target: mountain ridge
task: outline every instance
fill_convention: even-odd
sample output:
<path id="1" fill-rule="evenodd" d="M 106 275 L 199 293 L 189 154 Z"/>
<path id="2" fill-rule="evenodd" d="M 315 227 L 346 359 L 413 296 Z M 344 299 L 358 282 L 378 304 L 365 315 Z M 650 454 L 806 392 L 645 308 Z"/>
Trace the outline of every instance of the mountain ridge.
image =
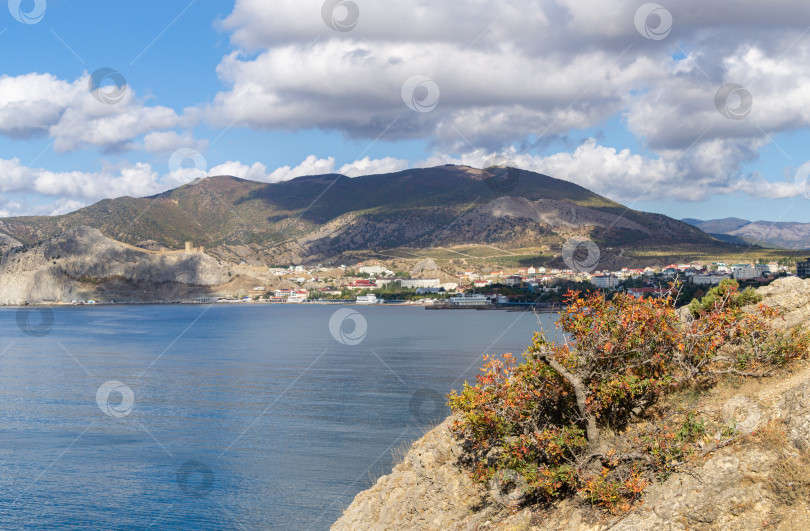
<path id="1" fill-rule="evenodd" d="M 561 247 L 566 238 L 574 236 L 589 237 L 608 246 L 672 243 L 718 244 L 716 240 L 689 225 L 663 215 L 635 211 L 573 183 L 526 170 L 496 167 L 482 170 L 465 166 L 450 165 L 350 178 L 339 174 L 312 175 L 278 183 L 263 183 L 230 176 L 207 177 L 145 198 L 125 197 L 103 200 L 63 216 L 0 218 L 0 246 L 5 241 L 33 245 L 77 226 L 91 226 L 112 239 L 138 246 L 147 243 L 171 249 L 181 249 L 186 240 L 202 245 L 221 258 L 270 262 L 309 263 L 333 259 L 350 252 L 406 247 L 429 248 L 444 245 L 482 244 L 548 246 Z M 560 215 L 539 215 L 544 208 L 553 208 L 570 213 L 569 224 L 545 222 Z M 532 209 L 538 216 L 523 214 Z"/>
<path id="2" fill-rule="evenodd" d="M 711 220 L 702 220 L 685 217 L 684 222 L 690 224 L 719 239 L 738 244 L 752 244 L 767 247 L 780 249 L 801 250 L 810 249 L 810 223 L 791 222 L 751 221 L 738 218 L 730 218 Z"/>

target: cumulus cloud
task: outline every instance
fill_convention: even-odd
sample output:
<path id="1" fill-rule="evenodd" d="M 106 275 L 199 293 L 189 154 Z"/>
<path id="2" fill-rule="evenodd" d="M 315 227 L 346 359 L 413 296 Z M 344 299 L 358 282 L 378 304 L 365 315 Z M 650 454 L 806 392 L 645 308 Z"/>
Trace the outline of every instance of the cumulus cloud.
<path id="1" fill-rule="evenodd" d="M 180 116 L 172 109 L 161 106 L 147 106 L 139 99 L 130 87 L 122 87 L 121 100 L 114 104 L 101 102 L 90 92 L 90 75 L 86 73 L 72 82 L 59 79 L 51 74 L 32 73 L 19 76 L 0 76 L 0 134 L 14 138 L 28 138 L 46 135 L 52 138 L 56 152 L 66 152 L 89 148 L 99 148 L 105 150 L 125 150 L 134 147 L 133 140 L 145 134 L 152 134 L 180 127 L 191 127 L 197 119 L 193 111 Z M 150 141 L 150 147 L 156 147 L 162 140 L 154 136 Z"/>
<path id="2" fill-rule="evenodd" d="M 147 164 L 139 163 L 117 167 L 108 167 L 97 173 L 75 171 L 65 172 L 55 172 L 40 168 L 32 168 L 22 165 L 18 159 L 0 159 L 0 193 L 34 193 L 44 196 L 59 197 L 66 201 L 73 200 L 96 200 L 104 198 L 126 196 L 147 196 L 161 191 L 162 186 L 159 182 L 159 174 Z"/>
<path id="3" fill-rule="evenodd" d="M 232 123 L 260 129 L 333 129 L 352 137 L 428 138 L 439 152 L 468 154 L 498 152 L 513 145 L 544 146 L 543 139 L 601 125 L 619 115 L 651 156 L 646 157 L 601 146 L 583 147 L 571 153 L 537 157 L 533 148 L 523 155 L 535 164 L 540 160 L 559 175 L 591 175 L 587 181 L 594 190 L 609 189 L 623 198 L 646 194 L 690 200 L 737 191 L 764 197 L 789 196 L 789 186 L 742 173 L 744 165 L 757 159 L 760 149 L 779 133 L 805 128 L 810 124 L 810 93 L 805 88 L 810 78 L 810 46 L 801 39 L 810 23 L 810 5 L 788 0 L 731 0 L 720 5 L 702 0 L 685 0 L 667 5 L 674 24 L 665 40 L 647 39 L 638 32 L 634 15 L 642 4 L 635 0 L 486 0 L 437 4 L 428 0 L 359 2 L 360 18 L 351 32 L 335 32 L 323 21 L 319 5 L 293 0 L 237 0 L 232 13 L 221 23 L 239 50 L 222 59 L 217 71 L 226 87 L 206 110 L 207 119 L 218 126 Z M 401 93 L 404 81 L 416 74 L 433 79 L 441 91 L 438 106 L 430 113 L 415 113 L 405 106 Z M 752 94 L 754 105 L 744 120 L 728 119 L 714 104 L 718 89 L 729 82 L 739 84 Z M 601 173 L 589 170 L 588 162 L 610 164 Z"/>
<path id="4" fill-rule="evenodd" d="M 391 157 L 387 157 L 380 159 L 372 159 L 369 157 L 363 157 L 365 158 L 343 165 L 337 172 L 350 177 L 376 174 L 393 173 L 408 169 L 409 165 L 407 161 Z"/>
<path id="5" fill-rule="evenodd" d="M 573 182 L 616 201 L 632 204 L 641 200 L 674 199 L 686 201 L 704 200 L 715 194 L 745 193 L 754 197 L 779 199 L 797 196 L 801 192 L 794 182 L 768 182 L 760 174 L 744 175 L 721 168 L 722 161 L 730 158 L 723 142 L 707 143 L 691 155 L 695 160 L 686 161 L 677 158 L 647 157 L 632 153 L 629 149 L 620 150 L 600 144 L 591 137 L 572 152 L 561 152 L 546 156 L 532 155 L 513 148 L 498 152 L 479 150 L 456 156 L 438 154 L 414 164 L 415 167 L 430 167 L 443 164 L 459 164 L 484 169 L 493 159 L 507 160 L 516 167 Z M 694 167 L 706 168 L 698 175 L 694 174 Z"/>
<path id="6" fill-rule="evenodd" d="M 269 173 L 266 166 L 260 162 L 256 162 L 249 166 L 237 161 L 230 161 L 212 168 L 207 174 L 212 175 L 229 175 L 245 179 L 263 182 L 278 182 L 290 180 L 301 176 L 333 173 L 335 162 L 334 158 L 320 159 L 314 155 L 310 155 L 296 167 L 282 166 Z"/>
<path id="7" fill-rule="evenodd" d="M 201 152 L 205 150 L 209 143 L 207 140 L 198 140 L 189 132 L 179 133 L 175 131 L 162 131 L 149 133 L 143 137 L 143 149 L 152 153 L 172 153 L 181 148 L 190 148 Z"/>
<path id="8" fill-rule="evenodd" d="M 441 145 L 453 148 L 462 141 L 483 147 L 500 146 L 530 134 L 559 133 L 600 123 L 623 108 L 625 95 L 659 66 L 643 57 L 622 68 L 612 65 L 616 56 L 607 51 L 595 50 L 572 59 L 552 56 L 532 57 L 514 46 L 504 45 L 500 51 L 481 50 L 465 52 L 464 66 L 447 71 L 445 61 L 459 52 L 456 46 L 444 43 L 425 46 L 409 43 L 381 43 L 371 46 L 360 40 L 330 40 L 307 47 L 291 45 L 271 49 L 249 59 L 235 51 L 218 65 L 218 76 L 232 89 L 218 94 L 208 110 L 207 118 L 218 127 L 232 123 L 259 128 L 328 128 L 340 130 L 350 136 L 374 138 L 384 132 L 386 139 L 411 138 L 434 136 Z M 433 112 L 421 113 L 409 109 L 403 98 L 420 98 L 417 92 L 403 94 L 403 83 L 414 75 L 423 75 L 437 83 L 439 103 Z M 589 84 L 599 84 L 597 103 L 593 97 L 572 106 L 573 95 L 586 91 Z M 518 82 L 515 76 L 527 76 Z"/>
<path id="9" fill-rule="evenodd" d="M 353 138 L 427 140 L 436 155 L 419 162 L 369 157 L 337 167 L 334 158 L 311 155 L 296 165 L 273 168 L 259 162 L 228 161 L 215 167 L 172 167 L 162 178 L 146 163 L 89 173 L 73 172 L 56 173 L 21 167 L 17 161 L 0 161 L 0 189 L 40 189 L 80 200 L 119 194 L 151 193 L 163 186 L 177 186 L 206 175 L 227 174 L 264 182 L 278 182 L 304 175 L 337 172 L 352 176 L 398 171 L 414 166 L 452 162 L 479 166 L 496 153 L 512 159 L 519 166 L 570 180 L 621 201 L 667 198 L 701 200 L 716 194 L 743 193 L 756 197 L 779 198 L 795 196 L 795 186 L 744 170 L 778 134 L 810 126 L 810 45 L 803 37 L 810 22 L 810 4 L 789 0 L 730 0 L 723 3 L 689 0 L 666 4 L 674 22 L 668 37 L 659 40 L 646 38 L 637 31 L 635 16 L 642 3 L 637 0 L 482 0 L 438 3 L 428 0 L 358 2 L 360 17 L 351 32 L 333 31 L 323 19 L 322 2 L 235 0 L 232 12 L 218 24 L 229 34 L 234 48 L 216 68 L 223 87 L 208 104 L 180 111 L 147 102 L 128 86 L 117 105 L 102 104 L 89 92 L 89 73 L 71 81 L 41 73 L 0 77 L 0 135 L 20 139 L 48 135 L 58 153 L 86 149 L 146 151 L 161 161 L 183 149 L 204 153 L 208 142 L 195 139 L 191 129 L 201 120 L 214 127 L 247 127 L 263 130 L 332 130 Z M 540 152 L 552 138 L 618 121 L 639 141 L 644 154 L 610 147 L 592 139 L 561 154 Z M 438 105 L 430 112 L 415 112 L 404 102 L 422 95 L 402 92 L 405 81 L 418 75 L 436 82 Z M 723 108 L 735 108 L 736 99 L 715 103 L 720 86 L 736 83 L 751 95 L 752 106 L 739 121 L 723 115 Z"/>
<path id="10" fill-rule="evenodd" d="M 616 113 L 652 102 L 669 104 L 685 113 L 697 108 L 713 112 L 713 95 L 725 76 L 741 79 L 741 68 L 750 76 L 756 65 L 739 57 L 745 47 L 756 46 L 764 59 L 777 57 L 810 23 L 810 8 L 785 0 L 766 5 L 756 0 L 735 0 L 716 7 L 699 0 L 687 0 L 669 7 L 675 21 L 671 38 L 660 42 L 646 39 L 635 30 L 634 15 L 640 4 L 632 0 L 606 3 L 594 0 L 489 0 L 449 3 L 440 7 L 427 0 L 408 2 L 383 1 L 360 5 L 360 23 L 349 33 L 334 32 L 324 23 L 317 5 L 295 0 L 237 0 L 233 11 L 222 24 L 237 45 L 260 54 L 231 53 L 219 64 L 218 74 L 229 89 L 218 94 L 208 116 L 217 124 L 231 123 L 268 128 L 333 128 L 354 136 L 376 136 L 398 117 L 400 122 L 387 133 L 389 138 L 435 135 L 439 143 L 448 146 L 469 141 L 473 148 L 508 144 L 530 134 L 549 134 L 597 125 Z M 415 73 L 432 78 L 441 89 L 440 105 L 426 116 L 408 113 L 400 95 L 403 82 Z M 700 65 L 692 71 L 707 79 L 675 75 L 674 56 L 682 53 L 682 47 L 702 50 Z M 809 55 L 796 46 L 781 59 L 786 67 Z M 645 99 L 632 97 L 640 93 L 652 95 Z"/>
<path id="11" fill-rule="evenodd" d="M 236 161 L 230 161 L 212 168 L 207 172 L 209 176 L 222 175 L 229 175 L 245 179 L 263 182 L 278 182 L 287 181 L 301 176 L 339 173 L 351 177 L 400 171 L 408 168 L 409 164 L 406 160 L 387 157 L 380 159 L 372 159 L 368 157 L 343 165 L 336 171 L 334 157 L 320 158 L 314 155 L 309 155 L 299 164 L 293 167 L 289 166 L 283 166 L 269 171 L 265 164 L 258 162 L 249 165 Z"/>
<path id="12" fill-rule="evenodd" d="M 5 199 L 0 195 L 0 218 L 6 217 L 39 215 L 46 216 L 53 216 L 66 214 L 77 210 L 87 205 L 87 202 L 62 198 L 54 200 L 37 201 L 36 203 L 32 203 L 30 199 L 26 198 L 18 199 Z"/>

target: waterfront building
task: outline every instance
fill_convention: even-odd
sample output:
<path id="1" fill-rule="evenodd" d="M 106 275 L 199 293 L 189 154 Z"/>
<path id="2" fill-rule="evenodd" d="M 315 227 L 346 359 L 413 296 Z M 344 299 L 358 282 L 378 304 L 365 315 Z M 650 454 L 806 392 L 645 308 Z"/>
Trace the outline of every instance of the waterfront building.
<path id="1" fill-rule="evenodd" d="M 492 303 L 487 296 L 481 294 L 465 293 L 448 299 L 451 306 L 468 307 L 488 306 Z"/>

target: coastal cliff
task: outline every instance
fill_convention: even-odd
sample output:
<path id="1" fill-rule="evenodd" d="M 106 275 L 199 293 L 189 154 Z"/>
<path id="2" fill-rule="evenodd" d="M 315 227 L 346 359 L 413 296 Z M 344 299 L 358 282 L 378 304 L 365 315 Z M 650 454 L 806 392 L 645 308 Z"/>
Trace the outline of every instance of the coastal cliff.
<path id="1" fill-rule="evenodd" d="M 389 475 L 381 477 L 372 488 L 358 494 L 332 529 L 338 531 L 354 529 L 385 530 L 423 529 L 428 530 L 569 530 L 737 529 L 806 529 L 810 518 L 810 362 L 797 363 L 790 374 L 719 385 L 701 397 L 695 408 L 719 423 L 736 423 L 741 434 L 732 443 L 712 452 L 688 470 L 673 474 L 665 482 L 652 484 L 645 489 L 643 502 L 624 516 L 611 516 L 569 498 L 548 507 L 514 507 L 501 503 L 482 485 L 473 483 L 467 470 L 459 463 L 463 449 L 449 429 L 451 418 L 445 421 L 416 442 Z M 759 290 L 764 303 L 783 312 L 783 326 L 810 322 L 810 280 L 787 278 Z"/>
<path id="2" fill-rule="evenodd" d="M 158 301 L 215 294 L 227 295 L 234 278 L 245 272 L 246 267 L 225 263 L 207 254 L 198 251 L 161 253 L 139 248 L 110 239 L 94 228 L 79 226 L 30 247 L 17 247 L 4 254 L 0 267 L 0 305 L 13 305 L 70 302 L 75 299 Z M 270 282 L 271 278 L 245 278 L 245 286 L 255 285 L 259 280 Z"/>

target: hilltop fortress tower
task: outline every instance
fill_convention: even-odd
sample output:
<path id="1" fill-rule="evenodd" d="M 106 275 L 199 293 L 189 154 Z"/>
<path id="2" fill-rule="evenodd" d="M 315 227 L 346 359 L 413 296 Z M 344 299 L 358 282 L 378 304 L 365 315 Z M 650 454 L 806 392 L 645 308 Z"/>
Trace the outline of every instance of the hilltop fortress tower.
<path id="1" fill-rule="evenodd" d="M 203 253 L 206 251 L 205 250 L 204 246 L 196 247 L 193 246 L 193 242 L 191 241 L 186 241 L 185 243 L 185 247 L 184 252 L 189 253 Z"/>

